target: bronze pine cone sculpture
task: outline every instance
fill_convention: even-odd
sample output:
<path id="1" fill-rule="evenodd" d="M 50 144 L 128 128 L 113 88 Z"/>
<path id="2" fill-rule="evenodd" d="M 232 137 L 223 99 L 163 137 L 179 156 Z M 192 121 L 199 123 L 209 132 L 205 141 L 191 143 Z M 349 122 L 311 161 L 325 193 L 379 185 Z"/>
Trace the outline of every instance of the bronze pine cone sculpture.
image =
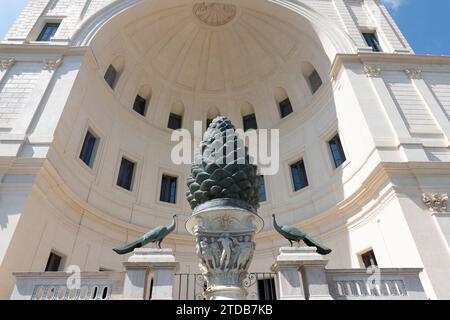
<path id="1" fill-rule="evenodd" d="M 257 174 L 257 167 L 250 163 L 250 158 L 242 140 L 238 136 L 235 131 L 235 127 L 229 119 L 225 117 L 218 117 L 211 124 L 208 129 L 200 146 L 199 152 L 196 157 L 196 163 L 192 167 L 191 175 L 188 179 L 187 186 L 188 186 L 187 199 L 193 209 L 209 201 L 217 199 L 231 199 L 244 202 L 252 207 L 256 210 L 259 208 L 259 178 Z"/>

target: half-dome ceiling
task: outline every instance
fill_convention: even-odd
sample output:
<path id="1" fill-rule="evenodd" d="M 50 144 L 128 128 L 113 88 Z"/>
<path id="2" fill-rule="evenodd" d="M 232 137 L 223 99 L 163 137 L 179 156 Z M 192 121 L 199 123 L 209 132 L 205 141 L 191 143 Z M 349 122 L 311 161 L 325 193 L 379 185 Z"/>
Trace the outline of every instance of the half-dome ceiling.
<path id="1" fill-rule="evenodd" d="M 272 75 L 289 60 L 300 47 L 302 32 L 289 23 L 281 20 L 264 12 L 223 3 L 197 3 L 195 4 L 183 5 L 157 11 L 131 23 L 125 29 L 125 35 L 132 45 L 140 63 L 152 77 L 158 77 L 180 88 L 205 93 L 217 93 L 238 91 L 247 88 Z"/>

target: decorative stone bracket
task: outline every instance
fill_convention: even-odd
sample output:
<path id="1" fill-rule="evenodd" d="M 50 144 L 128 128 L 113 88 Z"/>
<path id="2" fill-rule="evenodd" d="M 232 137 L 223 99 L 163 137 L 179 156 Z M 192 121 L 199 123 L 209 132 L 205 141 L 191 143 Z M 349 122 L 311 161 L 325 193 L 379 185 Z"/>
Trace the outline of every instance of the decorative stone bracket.
<path id="1" fill-rule="evenodd" d="M 404 71 L 408 77 L 412 80 L 418 80 L 422 79 L 422 71 L 418 69 L 406 69 Z"/>
<path id="2" fill-rule="evenodd" d="M 3 71 L 7 70 L 14 65 L 15 61 L 15 59 L 13 58 L 0 58 L 0 71 Z"/>
<path id="3" fill-rule="evenodd" d="M 62 60 L 61 58 L 58 58 L 54 59 L 44 59 L 43 62 L 44 66 L 43 67 L 44 70 L 52 71 L 56 70 L 59 66 L 61 64 Z"/>
<path id="4" fill-rule="evenodd" d="M 368 65 L 364 65 L 364 73 L 365 73 L 367 77 L 380 77 L 382 72 L 381 67 L 377 66 Z"/>
<path id="5" fill-rule="evenodd" d="M 363 70 L 367 77 L 371 77 L 372 78 L 377 77 L 381 77 L 382 73 L 382 70 L 380 66 L 372 65 L 364 65 Z M 405 69 L 404 71 L 408 78 L 412 80 L 418 80 L 422 79 L 422 70 L 418 69 Z"/>
<path id="6" fill-rule="evenodd" d="M 422 199 L 425 205 L 429 207 L 430 212 L 434 214 L 439 213 L 443 213 L 447 212 L 448 208 L 448 194 L 423 194 Z"/>

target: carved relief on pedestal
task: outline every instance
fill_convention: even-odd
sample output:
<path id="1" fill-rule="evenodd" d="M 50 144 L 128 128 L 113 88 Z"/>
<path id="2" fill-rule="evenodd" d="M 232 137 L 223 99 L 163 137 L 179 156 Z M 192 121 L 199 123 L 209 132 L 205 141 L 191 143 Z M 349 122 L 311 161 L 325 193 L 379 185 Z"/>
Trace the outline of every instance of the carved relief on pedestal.
<path id="1" fill-rule="evenodd" d="M 15 59 L 13 58 L 0 58 L 0 71 L 3 71 L 7 70 L 14 65 L 15 61 Z"/>
<path id="2" fill-rule="evenodd" d="M 381 73 L 382 73 L 381 67 L 377 66 L 368 65 L 364 65 L 364 73 L 365 73 L 367 77 L 381 77 Z"/>
<path id="3" fill-rule="evenodd" d="M 225 233 L 214 235 L 207 235 L 197 234 L 197 253 L 200 259 L 200 269 L 207 280 L 209 286 L 225 285 L 241 287 L 243 281 L 247 275 L 248 269 L 252 260 L 256 245 L 252 240 L 252 234 L 233 235 Z"/>
<path id="4" fill-rule="evenodd" d="M 235 5 L 223 3 L 210 3 L 202 2 L 194 5 L 193 12 L 196 17 L 201 21 L 206 24 L 210 26 L 222 26 L 232 21 L 236 16 L 237 12 L 237 8 Z"/>
<path id="5" fill-rule="evenodd" d="M 423 194 L 422 199 L 425 205 L 427 205 L 432 213 L 442 213 L 447 212 L 448 204 L 448 194 Z"/>
<path id="6" fill-rule="evenodd" d="M 196 218 L 197 226 L 196 231 L 201 232 L 208 230 L 217 230 L 238 232 L 246 230 L 250 230 L 255 229 L 254 224 L 255 218 L 254 216 L 240 217 L 236 216 L 236 213 L 232 213 L 219 216 L 213 216 L 209 215 L 205 216 L 197 216 Z"/>

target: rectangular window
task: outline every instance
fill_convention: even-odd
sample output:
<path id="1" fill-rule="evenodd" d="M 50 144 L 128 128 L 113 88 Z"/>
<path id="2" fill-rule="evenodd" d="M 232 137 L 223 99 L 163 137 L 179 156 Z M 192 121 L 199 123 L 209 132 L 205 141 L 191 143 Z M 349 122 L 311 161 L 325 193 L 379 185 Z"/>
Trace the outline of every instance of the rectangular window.
<path id="1" fill-rule="evenodd" d="M 259 300 L 262 301 L 273 301 L 277 300 L 275 283 L 275 279 L 273 278 L 269 278 L 271 279 L 264 279 L 258 280 L 258 286 Z"/>
<path id="2" fill-rule="evenodd" d="M 280 112 L 281 118 L 284 118 L 293 113 L 293 110 L 291 102 L 289 98 L 286 98 L 286 99 L 279 103 Z"/>
<path id="3" fill-rule="evenodd" d="M 372 33 L 363 33 L 363 36 L 368 46 L 372 48 L 373 52 L 382 52 L 382 50 L 379 42 L 375 32 L 370 32 Z"/>
<path id="4" fill-rule="evenodd" d="M 94 162 L 99 140 L 90 130 L 86 134 L 80 155 L 80 159 L 88 166 L 92 168 Z"/>
<path id="5" fill-rule="evenodd" d="M 178 178 L 165 175 L 163 175 L 162 180 L 160 199 L 161 202 L 171 203 L 172 204 L 176 204 L 177 196 L 177 179 Z"/>
<path id="6" fill-rule="evenodd" d="M 139 95 L 137 95 L 133 106 L 133 110 L 143 116 L 145 116 L 146 112 L 147 102 L 147 100 L 143 98 Z"/>
<path id="7" fill-rule="evenodd" d="M 329 144 L 332 155 L 334 160 L 335 166 L 337 168 L 338 168 L 346 161 L 346 157 L 343 149 L 339 135 L 336 135 L 333 139 L 329 141 Z"/>
<path id="8" fill-rule="evenodd" d="M 59 271 L 61 266 L 62 258 L 61 256 L 53 252 L 51 252 L 45 269 L 45 272 L 57 272 Z"/>
<path id="9" fill-rule="evenodd" d="M 259 194 L 260 202 L 266 202 L 267 200 L 267 196 L 265 182 L 265 177 L 261 175 L 259 177 Z"/>
<path id="10" fill-rule="evenodd" d="M 178 130 L 182 128 L 182 116 L 172 113 L 171 112 L 169 119 L 168 128 L 174 130 Z"/>
<path id="11" fill-rule="evenodd" d="M 118 177 L 117 184 L 120 187 L 129 191 L 132 191 L 132 189 L 134 174 L 136 164 L 133 162 L 124 158 L 122 158 L 121 164 Z"/>
<path id="12" fill-rule="evenodd" d="M 60 23 L 46 23 L 43 29 L 37 39 L 37 41 L 49 41 L 53 38 L 57 31 L 60 25 Z"/>
<path id="13" fill-rule="evenodd" d="M 308 78 L 312 93 L 316 93 L 322 85 L 323 84 L 320 76 L 316 70 L 314 70 L 309 76 Z"/>
<path id="14" fill-rule="evenodd" d="M 361 257 L 363 261 L 365 267 L 368 268 L 372 266 L 378 266 L 377 260 L 376 259 L 375 254 L 373 250 L 371 250 L 361 255 Z"/>
<path id="15" fill-rule="evenodd" d="M 257 130 L 258 128 L 257 124 L 256 115 L 255 114 L 251 114 L 243 117 L 244 131 L 247 131 L 252 129 Z"/>
<path id="16" fill-rule="evenodd" d="M 303 159 L 295 164 L 291 165 L 291 171 L 293 180 L 294 188 L 295 191 L 298 191 L 308 186 L 309 184 L 306 171 L 306 170 Z"/>
<path id="17" fill-rule="evenodd" d="M 107 70 L 104 77 L 105 80 L 112 89 L 114 89 L 116 82 L 117 75 L 118 73 L 116 69 L 115 69 L 113 65 L 110 65 Z"/>

